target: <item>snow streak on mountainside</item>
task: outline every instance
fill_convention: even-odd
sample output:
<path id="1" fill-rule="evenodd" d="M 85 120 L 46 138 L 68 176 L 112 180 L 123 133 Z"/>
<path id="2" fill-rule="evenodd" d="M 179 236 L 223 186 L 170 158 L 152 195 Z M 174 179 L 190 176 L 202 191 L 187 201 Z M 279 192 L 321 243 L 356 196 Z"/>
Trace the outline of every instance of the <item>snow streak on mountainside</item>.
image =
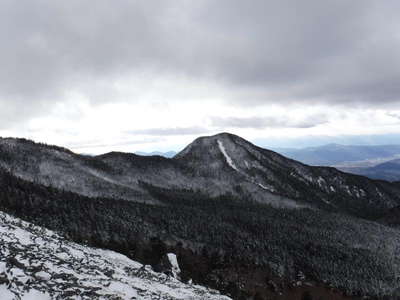
<path id="1" fill-rule="evenodd" d="M 224 143 L 219 140 L 217 140 L 219 148 L 223 154 L 227 162 L 234 170 L 238 171 L 238 169 L 233 162 L 231 157 L 227 154 L 226 150 L 223 144 Z"/>
<path id="2" fill-rule="evenodd" d="M 20 220 L 0 211 L 0 300 L 7 300 L 94 299 L 136 299 L 144 300 L 148 299 L 173 300 L 178 299 L 187 300 L 192 299 L 229 300 L 229 298 L 221 295 L 217 292 L 197 285 L 185 284 L 172 277 L 152 271 L 151 267 L 142 265 L 120 254 L 114 252 L 82 246 L 68 241 L 51 231 Z M 175 256 L 171 253 L 169 257 L 173 262 L 174 272 L 178 272 L 179 268 Z"/>

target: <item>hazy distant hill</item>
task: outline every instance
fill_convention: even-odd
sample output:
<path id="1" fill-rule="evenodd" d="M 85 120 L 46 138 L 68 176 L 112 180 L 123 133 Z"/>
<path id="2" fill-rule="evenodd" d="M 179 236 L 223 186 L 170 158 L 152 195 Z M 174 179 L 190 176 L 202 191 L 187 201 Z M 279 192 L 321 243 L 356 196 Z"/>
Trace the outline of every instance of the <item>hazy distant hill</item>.
<path id="1" fill-rule="evenodd" d="M 371 165 L 390 160 L 400 156 L 400 145 L 375 145 L 371 146 L 357 145 L 328 144 L 323 146 L 298 149 L 292 149 L 278 148 L 274 150 L 285 156 L 302 162 L 307 164 L 314 165 L 329 166 L 351 164 L 357 163 L 359 165 Z"/>
<path id="2" fill-rule="evenodd" d="M 382 163 L 381 163 L 371 167 L 345 167 L 341 169 L 343 170 L 352 173 L 361 175 L 366 176 L 373 179 L 380 179 L 390 181 L 400 181 L 400 159 L 395 159 Z"/>
<path id="3" fill-rule="evenodd" d="M 278 152 L 286 156 L 310 165 L 315 165 L 332 166 L 345 172 L 362 175 L 374 179 L 379 179 L 391 181 L 400 181 L 400 145 L 384 145 L 366 146 L 329 144 L 324 146 L 299 149 L 274 149 Z"/>
<path id="4" fill-rule="evenodd" d="M 145 156 L 162 156 L 167 158 L 171 158 L 175 156 L 178 153 L 174 151 L 162 152 L 158 151 L 148 152 L 144 152 L 138 151 L 134 154 Z"/>

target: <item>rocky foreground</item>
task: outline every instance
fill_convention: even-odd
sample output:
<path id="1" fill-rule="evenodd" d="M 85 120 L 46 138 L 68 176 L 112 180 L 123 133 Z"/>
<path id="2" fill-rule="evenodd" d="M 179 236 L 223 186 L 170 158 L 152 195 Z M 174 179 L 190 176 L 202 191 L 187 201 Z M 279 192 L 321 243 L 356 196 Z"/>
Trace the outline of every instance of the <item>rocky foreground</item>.
<path id="1" fill-rule="evenodd" d="M 176 270 L 177 266 L 173 266 L 172 276 L 154 272 L 150 266 L 145 266 L 113 251 L 109 251 L 87 247 L 69 241 L 51 231 L 20 220 L 0 211 L 0 300 L 88 299 L 159 299 L 172 300 L 177 299 L 228 300 L 229 298 L 221 295 L 216 291 L 192 284 L 185 284 L 176 279 Z M 175 256 L 169 255 L 173 262 Z"/>

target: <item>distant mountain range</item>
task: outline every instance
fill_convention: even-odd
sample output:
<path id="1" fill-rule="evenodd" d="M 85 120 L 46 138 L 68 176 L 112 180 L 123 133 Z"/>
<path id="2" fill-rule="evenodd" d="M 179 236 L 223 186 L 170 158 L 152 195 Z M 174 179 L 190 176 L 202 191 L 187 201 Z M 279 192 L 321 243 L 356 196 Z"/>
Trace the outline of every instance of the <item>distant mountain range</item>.
<path id="1" fill-rule="evenodd" d="M 335 167 L 346 172 L 363 175 L 375 179 L 379 179 L 393 181 L 400 180 L 400 167 L 398 163 L 400 156 L 400 145 L 379 145 L 371 146 L 349 145 L 329 144 L 318 147 L 312 147 L 300 149 L 276 149 L 274 150 L 285 156 L 302 162 L 310 165 L 331 166 Z"/>
<path id="2" fill-rule="evenodd" d="M 74 241 L 120 252 L 141 263 L 151 265 L 158 271 L 165 253 L 175 253 L 180 266 L 183 281 L 193 281 L 219 290 L 234 299 L 345 299 L 365 296 L 392 297 L 399 295 L 400 254 L 400 232 L 395 222 L 386 223 L 386 216 L 394 216 L 400 207 L 400 184 L 377 180 L 343 172 L 331 167 L 310 166 L 255 145 L 240 137 L 227 133 L 198 138 L 172 158 L 116 152 L 95 156 L 80 155 L 63 148 L 36 143 L 23 139 L 0 139 L 0 211 L 56 231 Z"/>
<path id="3" fill-rule="evenodd" d="M 167 158 L 171 158 L 175 156 L 178 153 L 174 151 L 160 152 L 161 151 L 146 152 L 138 151 L 134 154 L 145 156 L 162 156 Z"/>
<path id="4" fill-rule="evenodd" d="M 370 146 L 360 145 L 350 145 L 328 144 L 318 147 L 311 147 L 299 149 L 287 148 L 276 148 L 274 150 L 283 155 L 310 165 L 315 165 L 328 166 L 367 161 L 383 159 L 388 160 L 392 159 L 397 156 L 400 156 L 400 145 L 374 145 Z"/>
<path id="5" fill-rule="evenodd" d="M 342 167 L 341 170 L 352 173 L 361 175 L 366 176 L 373 179 L 380 179 L 390 181 L 400 181 L 400 159 L 394 159 L 369 167 Z"/>

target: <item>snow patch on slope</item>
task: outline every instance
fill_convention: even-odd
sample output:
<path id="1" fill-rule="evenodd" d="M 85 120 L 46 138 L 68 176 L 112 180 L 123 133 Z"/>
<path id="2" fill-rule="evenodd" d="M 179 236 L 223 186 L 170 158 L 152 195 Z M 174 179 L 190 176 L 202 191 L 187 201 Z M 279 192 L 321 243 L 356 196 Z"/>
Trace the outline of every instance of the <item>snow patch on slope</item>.
<path id="1" fill-rule="evenodd" d="M 87 247 L 69 241 L 51 231 L 20 220 L 0 211 L 0 300 L 17 300 L 78 299 L 82 300 L 97 299 L 134 299 L 149 300 L 153 299 L 166 300 L 197 300 L 229 300 L 230 298 L 221 295 L 216 291 L 197 285 L 185 284 L 170 276 L 152 271 L 151 267 L 143 265 L 115 252 Z M 169 256 L 173 262 L 173 256 Z"/>
<path id="2" fill-rule="evenodd" d="M 79 165 L 76 166 L 81 169 L 83 171 L 85 171 L 91 175 L 96 177 L 100 179 L 115 185 L 122 186 L 131 189 L 133 189 L 132 186 L 122 183 L 107 176 L 103 175 L 99 172 L 90 168 L 85 168 Z"/>
<path id="3" fill-rule="evenodd" d="M 239 171 L 238 169 L 231 158 L 227 153 L 225 148 L 222 142 L 223 141 L 217 140 L 220 151 L 221 151 L 230 167 L 237 171 Z"/>
<path id="4" fill-rule="evenodd" d="M 179 278 L 179 276 L 181 272 L 177 259 L 176 255 L 173 253 L 168 253 L 167 256 L 170 263 L 172 267 L 172 273 L 174 278 Z"/>
<path id="5" fill-rule="evenodd" d="M 271 186 L 272 187 L 268 187 L 260 183 L 255 183 L 263 189 L 271 192 L 275 192 L 275 189 Z"/>

